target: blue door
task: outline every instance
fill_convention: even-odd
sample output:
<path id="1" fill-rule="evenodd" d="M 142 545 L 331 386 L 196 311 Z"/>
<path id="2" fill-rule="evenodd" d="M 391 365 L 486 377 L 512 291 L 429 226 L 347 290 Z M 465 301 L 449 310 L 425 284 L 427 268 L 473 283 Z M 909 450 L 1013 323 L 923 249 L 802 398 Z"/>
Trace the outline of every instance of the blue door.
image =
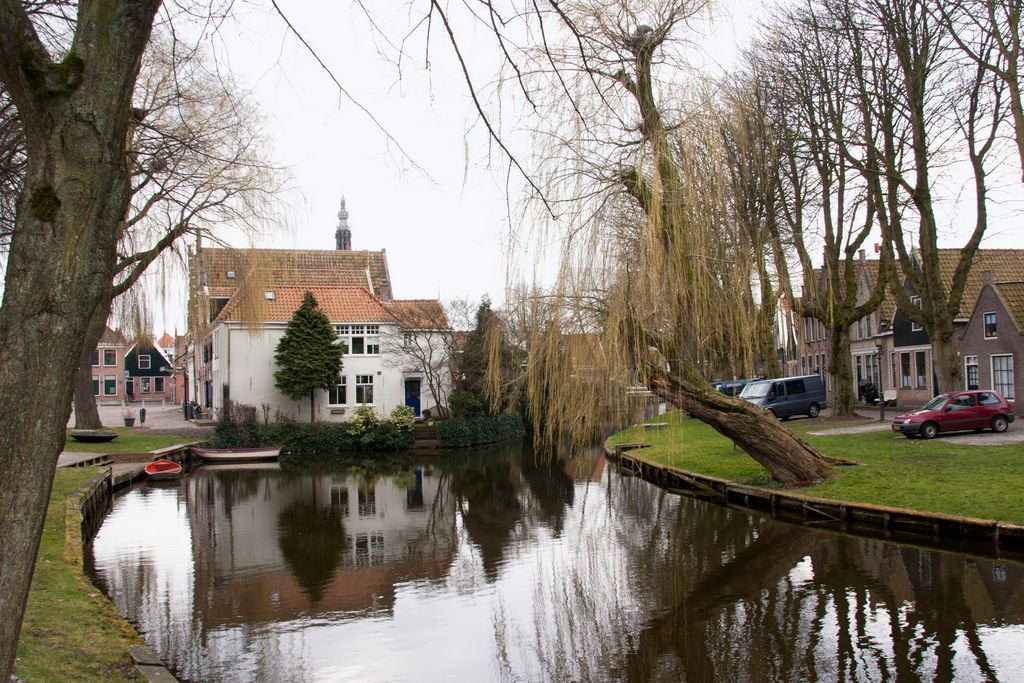
<path id="1" fill-rule="evenodd" d="M 420 417 L 421 413 L 420 397 L 421 379 L 405 379 L 405 405 L 412 408 L 416 417 Z"/>

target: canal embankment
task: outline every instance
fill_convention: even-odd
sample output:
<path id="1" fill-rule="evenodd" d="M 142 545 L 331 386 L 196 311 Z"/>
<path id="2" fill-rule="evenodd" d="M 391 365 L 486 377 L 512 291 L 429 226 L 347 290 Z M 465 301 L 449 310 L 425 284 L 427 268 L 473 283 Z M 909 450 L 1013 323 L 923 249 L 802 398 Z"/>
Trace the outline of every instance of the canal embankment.
<path id="1" fill-rule="evenodd" d="M 633 473 L 663 487 L 728 505 L 765 513 L 780 519 L 848 533 L 908 541 L 932 547 L 953 547 L 991 556 L 1024 559 L 1024 502 L 1018 493 L 1024 478 L 1024 444 L 973 445 L 952 435 L 929 441 L 909 440 L 882 429 L 850 432 L 850 427 L 869 426 L 843 423 L 835 435 L 819 421 L 809 420 L 794 423 L 791 428 L 826 456 L 856 464 L 836 467 L 830 480 L 797 490 L 782 490 L 761 467 L 727 439 L 696 420 L 673 414 L 660 419 L 664 426 L 638 425 L 611 436 L 606 443 L 606 452 L 627 473 Z"/>

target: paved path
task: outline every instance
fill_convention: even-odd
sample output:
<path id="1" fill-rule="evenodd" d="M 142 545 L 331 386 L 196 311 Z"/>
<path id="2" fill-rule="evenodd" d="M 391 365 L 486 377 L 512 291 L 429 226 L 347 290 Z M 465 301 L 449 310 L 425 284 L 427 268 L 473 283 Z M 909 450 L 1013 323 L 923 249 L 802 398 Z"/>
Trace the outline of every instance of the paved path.
<path id="1" fill-rule="evenodd" d="M 937 438 L 947 440 L 950 444 L 977 446 L 990 446 L 1012 444 L 1024 444 L 1024 420 L 1018 420 L 1010 425 L 1008 431 L 1001 434 L 996 434 L 988 430 L 978 433 L 972 431 L 947 434 L 940 434 Z M 877 421 L 877 412 L 862 410 L 856 411 L 859 416 L 876 420 L 872 423 L 846 427 L 827 428 L 808 432 L 813 435 L 838 435 L 864 433 L 891 430 L 891 418 L 910 409 L 887 409 L 887 421 Z M 906 438 L 895 434 L 893 438 Z"/>

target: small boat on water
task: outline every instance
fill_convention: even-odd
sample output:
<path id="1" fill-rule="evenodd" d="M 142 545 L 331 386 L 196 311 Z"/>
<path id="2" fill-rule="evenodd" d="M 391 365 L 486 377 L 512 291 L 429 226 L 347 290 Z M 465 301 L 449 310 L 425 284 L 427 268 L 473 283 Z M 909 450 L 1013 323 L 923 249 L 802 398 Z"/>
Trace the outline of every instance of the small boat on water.
<path id="1" fill-rule="evenodd" d="M 179 478 L 184 470 L 180 464 L 169 460 L 161 459 L 157 459 L 148 464 L 144 469 L 145 472 L 151 480 L 170 480 Z"/>
<path id="2" fill-rule="evenodd" d="M 192 447 L 192 451 L 205 462 L 237 462 L 256 461 L 275 460 L 280 456 L 281 447 L 225 449 L 219 449 Z"/>

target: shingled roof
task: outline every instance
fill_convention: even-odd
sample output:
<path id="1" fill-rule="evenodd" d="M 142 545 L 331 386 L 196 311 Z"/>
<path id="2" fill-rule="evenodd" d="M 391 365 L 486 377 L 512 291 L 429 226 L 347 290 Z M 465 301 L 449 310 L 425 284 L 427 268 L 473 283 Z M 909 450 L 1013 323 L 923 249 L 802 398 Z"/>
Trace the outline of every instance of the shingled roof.
<path id="1" fill-rule="evenodd" d="M 1024 332 L 1024 281 L 1018 281 L 1014 282 L 996 282 L 993 286 L 1012 317 L 1016 327 L 1019 332 Z"/>
<path id="2" fill-rule="evenodd" d="M 243 277 L 255 276 L 262 286 L 270 287 L 361 287 L 371 289 L 373 294 L 385 300 L 391 297 L 390 281 L 385 251 L 266 249 L 232 249 L 203 247 L 191 260 L 196 286 L 208 288 L 209 296 L 233 296 Z"/>
<path id="3" fill-rule="evenodd" d="M 448 329 L 449 325 L 444 311 L 439 301 L 424 299 L 414 299 L 410 300 L 393 300 L 385 304 L 385 308 L 393 321 L 408 329 L 429 330 Z"/>
<path id="4" fill-rule="evenodd" d="M 966 318 L 970 316 L 984 283 L 986 272 L 992 272 L 996 282 L 1024 282 L 1024 249 L 978 249 L 975 255 L 967 279 L 957 318 Z M 938 249 L 940 276 L 945 286 L 949 287 L 961 254 L 960 249 Z"/>

